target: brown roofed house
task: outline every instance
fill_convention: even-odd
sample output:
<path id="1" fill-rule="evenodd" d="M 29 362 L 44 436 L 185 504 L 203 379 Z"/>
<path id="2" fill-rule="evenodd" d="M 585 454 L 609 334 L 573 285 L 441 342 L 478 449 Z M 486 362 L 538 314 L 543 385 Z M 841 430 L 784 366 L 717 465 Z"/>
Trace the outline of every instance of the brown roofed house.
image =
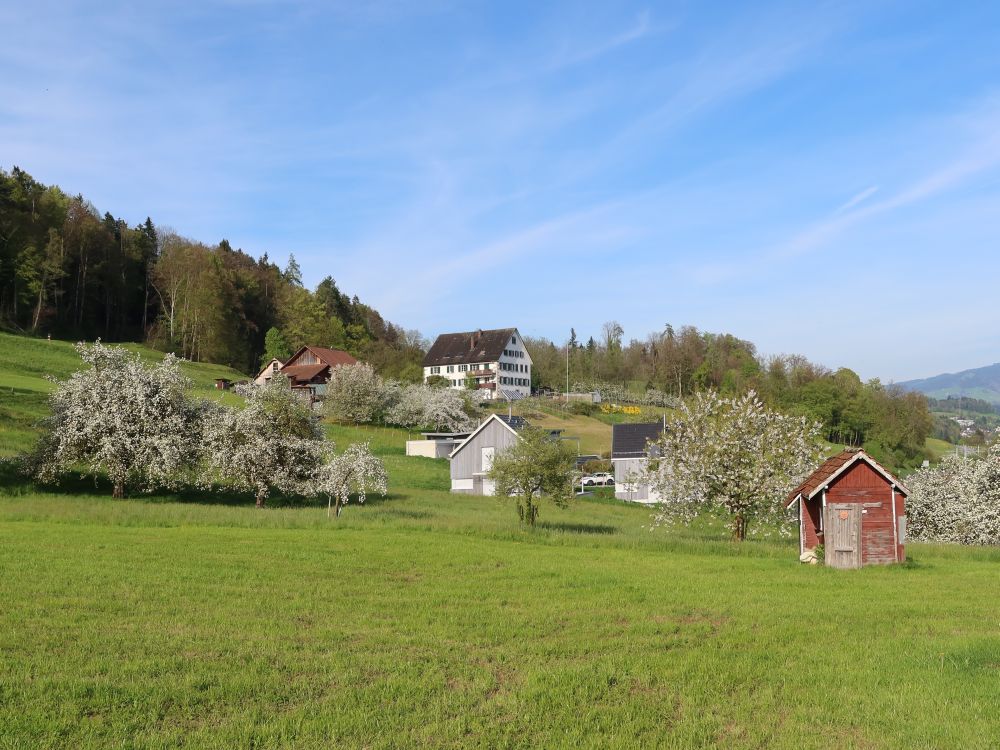
<path id="1" fill-rule="evenodd" d="M 435 376 L 443 377 L 449 387 L 459 389 L 474 385 L 477 390 L 484 391 L 487 398 L 515 400 L 529 396 L 531 392 L 531 358 L 517 329 L 505 328 L 443 334 L 438 336 L 423 361 L 424 382 Z"/>
<path id="2" fill-rule="evenodd" d="M 358 363 L 355 358 L 346 352 L 339 350 L 313 346 L 303 346 L 290 357 L 280 368 L 280 372 L 289 378 L 293 389 L 308 391 L 311 396 L 323 396 L 333 367 Z"/>

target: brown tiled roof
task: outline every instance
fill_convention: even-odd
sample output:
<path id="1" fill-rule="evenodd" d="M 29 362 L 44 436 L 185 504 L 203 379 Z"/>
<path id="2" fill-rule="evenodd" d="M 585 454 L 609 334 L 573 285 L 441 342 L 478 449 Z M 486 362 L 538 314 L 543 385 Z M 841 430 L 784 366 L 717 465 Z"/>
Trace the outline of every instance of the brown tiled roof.
<path id="1" fill-rule="evenodd" d="M 308 382 L 324 371 L 328 369 L 330 365 L 324 364 L 317 364 L 313 365 L 294 365 L 285 367 L 280 371 L 292 381 L 293 386 L 299 382 Z"/>
<path id="2" fill-rule="evenodd" d="M 516 332 L 515 328 L 498 329 L 453 333 L 439 335 L 423 360 L 423 366 L 476 363 L 497 361 Z"/>
<path id="3" fill-rule="evenodd" d="M 834 456 L 829 458 L 813 473 L 788 495 L 786 505 L 790 505 L 801 493 L 805 497 L 809 497 L 819 488 L 823 486 L 846 465 L 857 458 L 866 462 L 896 488 L 896 490 L 905 496 L 909 496 L 909 491 L 898 479 L 863 450 L 856 448 L 844 450 Z"/>
<path id="4" fill-rule="evenodd" d="M 357 360 L 350 354 L 341 350 L 312 346 L 307 347 L 311 351 L 322 361 L 331 366 L 356 364 Z"/>
<path id="5" fill-rule="evenodd" d="M 815 471 L 788 495 L 786 502 L 790 503 L 801 494 L 807 497 L 816 489 L 826 483 L 827 480 L 841 468 L 855 457 L 860 449 L 846 449 L 829 458 Z"/>

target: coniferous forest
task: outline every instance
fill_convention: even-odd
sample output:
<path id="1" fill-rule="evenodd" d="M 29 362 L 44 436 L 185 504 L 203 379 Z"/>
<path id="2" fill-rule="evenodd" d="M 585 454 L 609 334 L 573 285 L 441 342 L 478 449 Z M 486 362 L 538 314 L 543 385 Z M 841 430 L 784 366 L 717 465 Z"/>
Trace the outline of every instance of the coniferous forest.
<path id="1" fill-rule="evenodd" d="M 70 196 L 58 187 L 43 184 L 16 166 L 9 173 L 0 169 L 0 323 L 7 329 L 35 335 L 106 341 L 142 341 L 193 360 L 226 364 L 246 373 L 255 372 L 263 359 L 286 356 L 304 343 L 344 349 L 376 366 L 385 374 L 406 379 L 419 379 L 423 342 L 418 335 L 386 321 L 376 310 L 340 290 L 329 275 L 312 292 L 303 286 L 300 270 L 293 257 L 283 270 L 265 255 L 255 258 L 224 239 L 212 246 L 160 228 L 149 218 L 134 226 L 108 212 L 103 214 L 82 195 Z"/>

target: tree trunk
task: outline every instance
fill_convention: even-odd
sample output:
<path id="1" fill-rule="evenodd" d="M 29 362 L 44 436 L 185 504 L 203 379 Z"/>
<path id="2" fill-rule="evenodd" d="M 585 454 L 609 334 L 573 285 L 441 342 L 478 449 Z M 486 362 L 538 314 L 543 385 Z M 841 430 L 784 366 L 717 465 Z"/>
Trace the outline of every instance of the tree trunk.
<path id="1" fill-rule="evenodd" d="M 256 498 L 256 508 L 265 508 L 266 494 L 264 490 L 258 490 Z"/>
<path id="2" fill-rule="evenodd" d="M 113 488 L 113 499 L 124 499 L 124 487 L 123 483 L 119 481 L 115 481 Z"/>
<path id="3" fill-rule="evenodd" d="M 733 536 L 735 540 L 741 542 L 745 540 L 746 536 L 748 520 L 744 514 L 737 514 L 733 520 Z"/>

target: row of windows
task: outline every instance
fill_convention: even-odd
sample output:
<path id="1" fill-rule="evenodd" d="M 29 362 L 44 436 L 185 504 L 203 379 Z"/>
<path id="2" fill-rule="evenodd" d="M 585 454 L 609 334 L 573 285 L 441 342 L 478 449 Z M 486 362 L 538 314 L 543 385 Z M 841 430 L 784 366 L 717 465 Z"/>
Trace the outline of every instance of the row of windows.
<path id="1" fill-rule="evenodd" d="M 510 363 L 500 362 L 500 370 L 519 372 L 529 372 L 528 365 L 517 363 Z"/>
<path id="2" fill-rule="evenodd" d="M 524 358 L 525 352 L 521 350 L 504 350 L 504 355 L 514 358 Z"/>
<path id="3" fill-rule="evenodd" d="M 501 385 L 511 385 L 524 386 L 526 387 L 530 385 L 530 380 L 525 378 L 500 377 Z"/>

